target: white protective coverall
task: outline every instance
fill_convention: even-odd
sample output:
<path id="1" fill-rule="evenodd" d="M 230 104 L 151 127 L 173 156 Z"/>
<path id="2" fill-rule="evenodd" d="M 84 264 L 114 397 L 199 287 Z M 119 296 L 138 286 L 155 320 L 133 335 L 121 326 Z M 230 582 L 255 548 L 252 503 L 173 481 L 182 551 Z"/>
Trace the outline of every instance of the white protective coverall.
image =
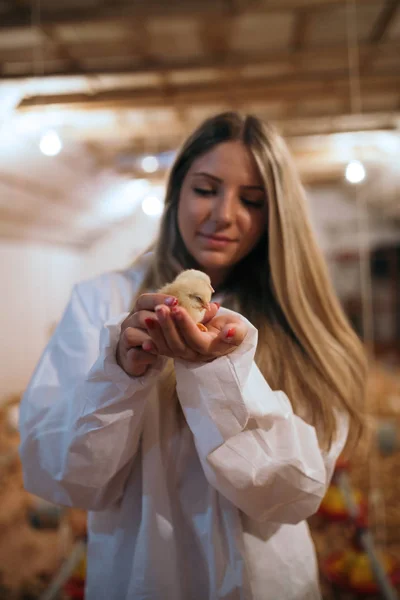
<path id="1" fill-rule="evenodd" d="M 328 455 L 319 450 L 315 429 L 293 413 L 289 400 L 282 392 L 272 391 L 253 361 L 258 333 L 252 325 L 243 343 L 229 355 L 205 364 L 175 363 L 178 394 L 187 423 L 177 420 L 177 411 L 158 398 L 157 378 L 164 364 L 163 359 L 142 378 L 131 378 L 116 364 L 115 355 L 122 320 L 128 314 L 148 261 L 144 258 L 137 268 L 113 273 L 76 285 L 62 320 L 44 352 L 22 401 L 20 414 L 21 452 L 25 487 L 30 492 L 58 504 L 87 509 L 89 533 L 86 599 L 93 600 L 314 600 L 320 598 L 315 551 L 305 519 L 317 510 L 331 477 L 335 461 L 343 447 L 348 432 L 345 425 Z"/>

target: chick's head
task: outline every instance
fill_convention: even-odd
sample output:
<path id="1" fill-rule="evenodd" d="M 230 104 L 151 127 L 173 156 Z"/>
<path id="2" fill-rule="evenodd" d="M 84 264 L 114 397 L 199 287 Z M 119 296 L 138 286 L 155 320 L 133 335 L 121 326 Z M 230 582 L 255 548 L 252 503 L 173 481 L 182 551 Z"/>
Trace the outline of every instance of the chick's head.
<path id="1" fill-rule="evenodd" d="M 191 269 L 183 272 L 177 277 L 174 283 L 174 287 L 179 289 L 179 297 L 180 303 L 186 307 L 189 306 L 200 311 L 209 309 L 209 304 L 214 291 L 211 285 L 211 281 L 208 275 L 198 270 Z"/>

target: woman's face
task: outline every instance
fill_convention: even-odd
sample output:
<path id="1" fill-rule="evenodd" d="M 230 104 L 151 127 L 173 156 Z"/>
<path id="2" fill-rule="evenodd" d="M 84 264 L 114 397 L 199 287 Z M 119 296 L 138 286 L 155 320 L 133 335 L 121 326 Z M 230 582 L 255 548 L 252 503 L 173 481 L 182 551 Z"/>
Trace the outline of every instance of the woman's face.
<path id="1" fill-rule="evenodd" d="M 256 245 L 265 230 L 267 221 L 267 199 L 264 187 L 254 159 L 245 145 L 237 141 L 220 144 L 194 161 L 183 182 L 178 207 L 178 227 L 187 249 L 197 262 L 211 278 L 215 288 L 226 278 L 233 266 L 246 256 Z"/>

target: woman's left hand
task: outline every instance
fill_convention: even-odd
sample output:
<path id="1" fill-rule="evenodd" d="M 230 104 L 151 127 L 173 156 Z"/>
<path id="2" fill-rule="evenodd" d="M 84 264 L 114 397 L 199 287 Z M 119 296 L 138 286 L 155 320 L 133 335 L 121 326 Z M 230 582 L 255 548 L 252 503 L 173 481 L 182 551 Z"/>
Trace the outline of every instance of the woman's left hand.
<path id="1" fill-rule="evenodd" d="M 146 319 L 146 328 L 153 342 L 144 342 L 142 348 L 146 351 L 151 353 L 194 362 L 210 362 L 216 358 L 230 353 L 241 344 L 247 333 L 248 327 L 239 317 L 231 314 L 225 314 L 217 315 L 218 305 L 212 302 L 210 309 L 202 322 L 208 331 L 200 331 L 185 309 L 179 306 L 171 308 L 162 304 L 156 308 L 156 319 Z"/>

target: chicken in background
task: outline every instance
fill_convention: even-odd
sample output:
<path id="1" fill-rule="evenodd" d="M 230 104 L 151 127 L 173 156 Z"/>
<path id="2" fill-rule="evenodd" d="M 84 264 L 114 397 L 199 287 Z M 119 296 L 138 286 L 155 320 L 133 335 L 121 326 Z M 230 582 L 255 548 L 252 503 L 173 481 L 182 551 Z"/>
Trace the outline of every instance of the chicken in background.
<path id="1" fill-rule="evenodd" d="M 194 269 L 190 269 L 182 272 L 176 277 L 174 281 L 162 287 L 158 292 L 173 296 L 178 300 L 178 304 L 186 310 L 201 331 L 208 331 L 201 322 L 209 309 L 213 290 L 209 276 L 202 272 Z"/>

